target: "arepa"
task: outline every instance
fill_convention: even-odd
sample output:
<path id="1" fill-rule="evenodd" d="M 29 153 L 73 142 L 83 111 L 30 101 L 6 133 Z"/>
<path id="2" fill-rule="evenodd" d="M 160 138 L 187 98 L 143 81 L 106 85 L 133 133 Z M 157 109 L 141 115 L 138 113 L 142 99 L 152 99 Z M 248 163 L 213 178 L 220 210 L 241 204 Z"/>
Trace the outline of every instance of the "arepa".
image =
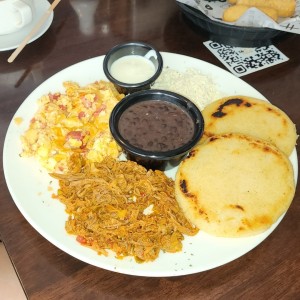
<path id="1" fill-rule="evenodd" d="M 295 147 L 297 136 L 295 124 L 291 120 L 284 112 L 277 107 L 266 101 L 246 96 L 242 96 L 232 96 L 219 99 L 206 106 L 202 112 L 205 123 L 205 128 L 204 137 L 211 136 L 216 134 L 233 133 L 239 133 L 253 136 L 267 141 L 275 145 L 287 155 L 289 156 Z"/>
<path id="2" fill-rule="evenodd" d="M 203 231 L 216 236 L 227 237 L 244 237 L 258 234 L 268 229 L 288 208 L 293 198 L 295 191 L 294 173 L 291 163 L 286 155 L 273 145 L 263 140 L 240 134 L 226 134 L 209 137 L 204 143 L 197 145 L 181 163 L 176 174 L 175 183 L 175 195 L 180 207 L 189 221 Z"/>

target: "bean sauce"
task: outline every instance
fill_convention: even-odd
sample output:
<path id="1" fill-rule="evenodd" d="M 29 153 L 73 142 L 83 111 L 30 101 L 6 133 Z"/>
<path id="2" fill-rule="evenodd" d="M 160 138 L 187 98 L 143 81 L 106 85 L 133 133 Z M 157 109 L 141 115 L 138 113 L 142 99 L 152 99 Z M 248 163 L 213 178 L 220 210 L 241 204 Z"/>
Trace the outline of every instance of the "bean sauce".
<path id="1" fill-rule="evenodd" d="M 159 152 L 163 152 L 176 149 L 190 141 L 194 135 L 195 127 L 194 123 L 190 115 L 182 108 L 172 103 L 159 100 L 148 100 L 139 102 L 132 105 L 123 112 L 119 120 L 118 127 L 120 134 L 132 145 L 147 151 Z"/>

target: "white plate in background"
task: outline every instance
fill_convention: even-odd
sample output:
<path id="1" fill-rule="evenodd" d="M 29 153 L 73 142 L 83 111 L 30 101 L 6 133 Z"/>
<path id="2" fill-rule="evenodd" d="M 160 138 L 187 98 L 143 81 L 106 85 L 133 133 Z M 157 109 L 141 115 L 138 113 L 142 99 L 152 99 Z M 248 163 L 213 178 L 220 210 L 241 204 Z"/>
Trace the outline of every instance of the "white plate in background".
<path id="1" fill-rule="evenodd" d="M 4 35 L 0 35 L 0 51 L 5 51 L 17 48 L 23 40 L 30 32 L 50 6 L 49 2 L 45 0 L 35 0 L 35 11 L 32 22 L 27 25 L 20 30 L 16 32 L 10 34 Z M 53 20 L 53 11 L 47 19 L 28 43 L 30 43 L 36 40 L 46 32 L 50 26 Z"/>

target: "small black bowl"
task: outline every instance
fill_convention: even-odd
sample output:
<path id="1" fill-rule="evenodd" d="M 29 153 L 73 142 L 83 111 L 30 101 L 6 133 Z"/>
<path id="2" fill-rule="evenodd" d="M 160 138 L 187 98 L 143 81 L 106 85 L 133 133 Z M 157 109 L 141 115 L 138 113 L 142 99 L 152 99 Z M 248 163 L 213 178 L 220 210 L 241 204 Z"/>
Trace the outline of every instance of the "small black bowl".
<path id="1" fill-rule="evenodd" d="M 107 77 L 116 87 L 120 93 L 128 94 L 137 91 L 142 90 L 149 89 L 154 82 L 159 76 L 162 70 L 163 66 L 163 60 L 161 54 L 152 46 L 148 44 L 140 42 L 130 42 L 128 43 L 120 44 L 116 46 L 109 50 L 104 59 L 103 64 L 103 68 L 104 72 Z M 154 64 L 155 72 L 153 76 L 143 82 L 131 83 L 122 82 L 113 77 L 111 73 L 111 67 L 114 62 L 119 59 L 123 57 L 130 55 L 135 55 L 145 57 Z"/>
<path id="2" fill-rule="evenodd" d="M 172 92 L 161 90 L 153 90 L 147 90 L 135 92 L 123 98 L 114 108 L 110 117 L 109 124 L 111 132 L 116 141 L 125 152 L 127 159 L 135 161 L 149 169 L 153 169 L 166 170 L 179 164 L 181 160 L 198 142 L 203 135 L 204 127 L 204 119 L 199 109 L 189 100 L 182 96 Z M 190 135 L 190 139 L 183 143 L 181 139 L 180 141 L 181 145 L 171 149 L 166 148 L 165 150 L 147 150 L 143 147 L 128 141 L 121 133 L 122 130 L 119 125 L 122 114 L 134 105 L 142 102 L 146 102 L 141 105 L 153 105 L 153 102 L 159 102 L 168 109 L 180 110 L 186 119 L 188 119 L 193 128 Z M 150 122 L 136 130 L 139 132 L 145 131 L 153 133 Z M 147 117 L 142 117 L 146 115 L 139 111 L 136 124 L 140 125 Z M 151 116 L 151 123 L 154 119 L 161 118 L 162 114 L 158 113 L 153 117 Z M 153 106 L 146 112 L 154 115 L 154 109 Z M 138 140 L 146 144 L 146 138 Z M 161 123 L 159 121 L 151 124 L 156 127 L 156 124 Z M 165 114 L 169 116 L 173 114 L 169 111 Z M 161 145 L 161 140 L 153 144 Z M 128 129 L 128 125 L 122 128 Z M 173 118 L 171 122 L 175 122 Z M 162 132 L 166 129 L 159 131 Z"/>

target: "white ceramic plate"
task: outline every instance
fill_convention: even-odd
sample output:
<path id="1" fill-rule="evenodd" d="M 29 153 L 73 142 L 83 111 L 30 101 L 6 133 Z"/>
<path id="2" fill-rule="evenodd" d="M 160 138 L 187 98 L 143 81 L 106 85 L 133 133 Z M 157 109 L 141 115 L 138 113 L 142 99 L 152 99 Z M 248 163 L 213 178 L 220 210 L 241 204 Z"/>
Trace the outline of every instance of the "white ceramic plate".
<path id="1" fill-rule="evenodd" d="M 47 80 L 34 90 L 25 100 L 17 111 L 8 129 L 4 145 L 3 158 L 4 172 L 9 190 L 18 208 L 27 220 L 42 236 L 62 250 L 78 259 L 101 268 L 125 274 L 156 277 L 175 276 L 195 273 L 211 269 L 222 265 L 234 260 L 248 252 L 259 244 L 277 227 L 283 216 L 267 231 L 259 235 L 246 238 L 217 238 L 201 232 L 193 237 L 185 237 L 183 244 L 183 251 L 175 254 L 161 253 L 157 261 L 141 264 L 137 264 L 132 257 L 121 260 L 115 259 L 113 255 L 106 257 L 97 255 L 96 252 L 80 245 L 73 236 L 67 234 L 64 228 L 67 215 L 64 211 L 64 205 L 57 200 L 52 199 L 51 194 L 57 189 L 57 182 L 50 177 L 33 158 L 20 158 L 21 147 L 20 136 L 28 127 L 30 120 L 37 108 L 37 99 L 41 96 L 50 92 L 64 91 L 62 83 L 67 80 L 72 80 L 84 85 L 100 79 L 106 79 L 102 68 L 103 56 L 84 61 L 71 66 L 59 72 Z M 264 98 L 261 94 L 245 82 L 222 69 L 210 64 L 190 57 L 168 53 L 162 53 L 164 65 L 180 71 L 190 67 L 198 69 L 201 73 L 209 75 L 219 87 L 223 96 L 241 94 L 255 97 Z M 295 149 L 290 158 L 294 168 L 296 179 L 298 172 L 297 155 Z M 15 117 L 22 117 L 24 121 L 18 125 L 13 121 Z"/>
<path id="2" fill-rule="evenodd" d="M 35 0 L 35 13 L 32 22 L 21 29 L 21 30 L 11 34 L 4 35 L 0 35 L 0 51 L 5 51 L 17 48 L 24 38 L 29 34 L 32 29 L 38 22 L 42 16 L 47 10 L 50 6 L 49 2 L 45 0 Z M 36 40 L 46 32 L 50 26 L 53 20 L 53 11 L 46 21 L 39 29 L 29 42 L 30 43 Z"/>

